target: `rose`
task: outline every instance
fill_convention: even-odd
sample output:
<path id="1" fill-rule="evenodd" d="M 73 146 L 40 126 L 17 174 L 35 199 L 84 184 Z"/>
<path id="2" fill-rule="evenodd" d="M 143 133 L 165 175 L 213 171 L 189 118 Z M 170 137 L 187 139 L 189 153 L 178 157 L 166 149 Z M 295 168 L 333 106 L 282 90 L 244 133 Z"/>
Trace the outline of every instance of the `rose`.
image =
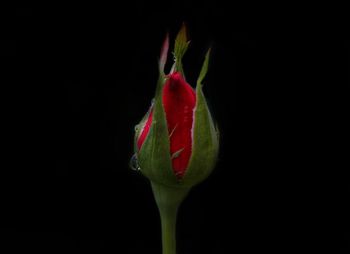
<path id="1" fill-rule="evenodd" d="M 164 69 L 167 58 L 169 39 L 167 35 L 163 45 L 159 62 L 159 77 L 155 97 L 148 112 L 136 127 L 135 140 L 135 154 L 132 160 L 138 162 L 136 166 L 151 182 L 154 195 L 160 212 L 162 225 L 163 254 L 176 254 L 175 234 L 176 216 L 179 205 L 188 193 L 189 189 L 206 178 L 214 168 L 218 154 L 219 142 L 218 132 L 208 108 L 202 89 L 202 82 L 207 72 L 210 49 L 207 54 L 197 82 L 196 89 L 192 88 L 186 81 L 182 65 L 182 59 L 189 45 L 186 35 L 186 29 L 184 25 L 175 39 L 174 53 L 175 61 L 169 74 L 165 76 Z"/>
<path id="2" fill-rule="evenodd" d="M 145 175 L 152 181 L 169 186 L 183 186 L 190 187 L 206 178 L 215 166 L 218 150 L 218 133 L 215 127 L 204 96 L 202 90 L 202 83 L 207 71 L 210 50 L 207 54 L 195 90 L 186 82 L 183 71 L 181 60 L 189 44 L 186 38 L 186 28 L 183 26 L 176 39 L 174 52 L 175 62 L 169 75 L 164 75 L 164 66 L 166 61 L 169 41 L 167 36 L 163 46 L 159 63 L 160 75 L 158 82 L 156 95 L 154 101 L 145 117 L 136 128 L 135 145 L 135 153 L 141 172 Z"/>

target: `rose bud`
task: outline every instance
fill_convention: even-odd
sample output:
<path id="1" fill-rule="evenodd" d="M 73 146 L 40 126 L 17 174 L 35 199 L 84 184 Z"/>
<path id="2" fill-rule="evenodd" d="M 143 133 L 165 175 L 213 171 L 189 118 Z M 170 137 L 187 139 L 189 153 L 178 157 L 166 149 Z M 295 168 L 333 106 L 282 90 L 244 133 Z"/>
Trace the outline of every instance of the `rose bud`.
<path id="1" fill-rule="evenodd" d="M 189 45 L 186 35 L 186 29 L 184 25 L 175 39 L 174 55 L 175 59 L 172 69 L 168 75 L 164 75 L 164 68 L 167 58 L 169 40 L 167 35 L 162 48 L 159 63 L 159 76 L 154 100 L 147 113 L 135 129 L 135 153 L 133 157 L 134 166 L 144 174 L 151 182 L 154 195 L 160 212 L 162 229 L 163 254 L 176 254 L 175 232 L 176 216 L 179 205 L 188 193 L 189 189 L 206 178 L 214 168 L 218 153 L 219 143 L 218 132 L 215 127 L 202 90 L 202 82 L 207 72 L 210 50 L 206 55 L 195 90 L 186 81 L 182 65 L 182 59 Z"/>
<path id="2" fill-rule="evenodd" d="M 175 61 L 170 74 L 164 75 L 164 68 L 167 58 L 167 54 L 169 42 L 168 35 L 164 42 L 159 63 L 159 69 L 160 73 L 155 98 L 147 114 L 136 128 L 135 143 L 135 155 L 141 172 L 153 182 L 159 183 L 170 186 L 182 186 L 190 187 L 206 178 L 215 166 L 218 152 L 218 133 L 215 127 L 204 96 L 202 90 L 202 81 L 207 73 L 210 49 L 206 55 L 204 63 L 198 79 L 195 91 L 186 81 L 182 66 L 182 58 L 187 49 L 189 43 L 186 37 L 186 30 L 184 25 L 176 38 L 174 53 Z"/>

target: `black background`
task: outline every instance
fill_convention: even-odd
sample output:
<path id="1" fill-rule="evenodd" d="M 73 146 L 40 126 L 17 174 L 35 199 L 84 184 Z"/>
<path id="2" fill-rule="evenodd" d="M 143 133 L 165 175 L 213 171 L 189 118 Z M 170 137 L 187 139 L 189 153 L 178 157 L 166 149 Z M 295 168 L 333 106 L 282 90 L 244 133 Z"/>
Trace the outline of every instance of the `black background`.
<path id="1" fill-rule="evenodd" d="M 190 83 L 195 84 L 206 50 L 212 46 L 211 63 L 204 90 L 221 132 L 221 150 L 217 167 L 209 179 L 193 189 L 181 208 L 178 219 L 178 253 L 314 253 L 321 250 L 331 253 L 349 253 L 349 186 L 344 174 L 348 167 L 344 162 L 348 140 L 347 136 L 348 100 L 349 66 L 348 61 L 349 48 L 348 29 L 338 25 L 346 23 L 343 15 L 332 10 L 290 6 L 245 6 L 214 3 L 208 4 L 185 1 L 157 4 L 145 1 L 111 5 L 95 4 L 22 6 L 1 8 L 1 70 L 3 145 L 3 164 L 1 168 L 1 253 L 14 253 L 34 251 L 38 253 L 161 253 L 160 225 L 158 212 L 147 180 L 128 168 L 128 162 L 132 154 L 134 125 L 138 123 L 148 108 L 154 93 L 157 76 L 157 60 L 162 41 L 167 31 L 173 40 L 183 21 L 188 25 L 191 45 L 184 59 L 185 73 Z"/>

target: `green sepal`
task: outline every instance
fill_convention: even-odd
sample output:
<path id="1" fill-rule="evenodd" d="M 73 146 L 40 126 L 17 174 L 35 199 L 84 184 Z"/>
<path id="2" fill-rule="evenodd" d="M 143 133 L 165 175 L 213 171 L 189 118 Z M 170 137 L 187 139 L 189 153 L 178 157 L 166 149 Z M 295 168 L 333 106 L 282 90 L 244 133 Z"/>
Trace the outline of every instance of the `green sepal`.
<path id="1" fill-rule="evenodd" d="M 181 182 L 182 186 L 192 186 L 204 180 L 213 171 L 217 159 L 219 148 L 219 137 L 218 132 L 216 129 L 202 90 L 202 86 L 201 82 L 204 78 L 207 71 L 210 51 L 208 51 L 202 69 L 196 88 L 196 103 L 194 115 L 193 140 L 192 149 L 192 154 L 189 163 L 189 165 Z"/>
<path id="2" fill-rule="evenodd" d="M 167 33 L 161 49 L 160 57 L 159 62 L 159 71 L 163 76 L 164 72 L 164 68 L 167 61 L 167 57 L 169 46 L 169 34 Z"/>
<path id="3" fill-rule="evenodd" d="M 183 24 L 175 40 L 174 53 L 173 51 L 174 57 L 174 64 L 172 68 L 172 72 L 175 71 L 177 71 L 181 73 L 184 78 L 185 78 L 185 75 L 183 69 L 182 63 L 182 59 L 184 55 L 188 48 L 190 41 L 188 41 L 187 34 L 187 30 L 185 24 Z"/>
<path id="4" fill-rule="evenodd" d="M 140 150 L 137 154 L 138 162 L 141 172 L 149 179 L 153 182 L 159 183 L 170 186 L 176 186 L 178 182 L 174 173 L 173 173 L 171 160 L 169 135 L 165 115 L 165 113 L 162 102 L 162 89 L 166 80 L 164 74 L 160 73 L 157 86 L 153 109 L 153 115 L 152 124 L 145 140 Z"/>
<path id="5" fill-rule="evenodd" d="M 209 62 L 209 58 L 211 50 L 210 47 L 206 54 L 205 59 L 200 72 L 199 76 L 197 80 L 197 86 L 200 85 L 202 85 L 202 83 L 207 73 L 208 69 Z"/>
<path id="6" fill-rule="evenodd" d="M 167 59 L 167 55 L 169 44 L 169 37 L 167 35 L 164 41 L 161 51 L 159 62 L 159 74 L 153 106 L 153 114 L 152 123 L 148 134 L 141 148 L 137 153 L 137 159 L 140 170 L 147 178 L 153 182 L 169 186 L 177 186 L 178 181 L 173 171 L 170 150 L 170 141 L 164 109 L 162 101 L 162 95 L 163 87 L 166 81 L 166 77 L 164 73 L 164 67 Z"/>

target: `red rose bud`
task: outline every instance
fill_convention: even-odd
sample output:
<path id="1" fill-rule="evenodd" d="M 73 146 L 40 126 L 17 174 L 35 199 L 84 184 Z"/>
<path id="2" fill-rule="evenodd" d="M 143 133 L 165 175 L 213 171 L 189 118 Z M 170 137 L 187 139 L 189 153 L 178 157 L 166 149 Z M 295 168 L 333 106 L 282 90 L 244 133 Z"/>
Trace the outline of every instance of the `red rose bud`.
<path id="1" fill-rule="evenodd" d="M 172 159 L 172 165 L 175 175 L 180 179 L 184 174 L 186 169 L 191 155 L 192 147 L 192 138 L 193 116 L 194 106 L 195 108 L 196 96 L 194 90 L 183 78 L 180 72 L 174 72 L 168 76 L 162 92 L 162 100 L 165 112 L 170 142 L 170 154 L 174 155 Z M 151 126 L 153 111 L 151 111 L 143 128 L 137 141 L 137 147 L 140 149 L 146 138 Z"/>
<path id="2" fill-rule="evenodd" d="M 186 28 L 183 26 L 176 39 L 174 53 L 175 61 L 170 74 L 164 75 L 164 68 L 167 58 L 167 54 L 169 41 L 167 36 L 162 49 L 159 64 L 160 73 L 154 102 L 146 115 L 141 122 L 136 128 L 135 143 L 135 155 L 138 162 L 138 166 L 143 174 L 147 176 L 152 182 L 164 184 L 170 186 L 185 186 L 189 187 L 205 179 L 214 168 L 218 152 L 218 133 L 214 126 L 212 118 L 202 91 L 202 82 L 207 72 L 209 56 L 209 50 L 206 56 L 202 69 L 197 82 L 197 86 L 195 90 L 186 82 L 182 66 L 182 58 L 187 49 L 189 43 L 186 37 Z"/>

